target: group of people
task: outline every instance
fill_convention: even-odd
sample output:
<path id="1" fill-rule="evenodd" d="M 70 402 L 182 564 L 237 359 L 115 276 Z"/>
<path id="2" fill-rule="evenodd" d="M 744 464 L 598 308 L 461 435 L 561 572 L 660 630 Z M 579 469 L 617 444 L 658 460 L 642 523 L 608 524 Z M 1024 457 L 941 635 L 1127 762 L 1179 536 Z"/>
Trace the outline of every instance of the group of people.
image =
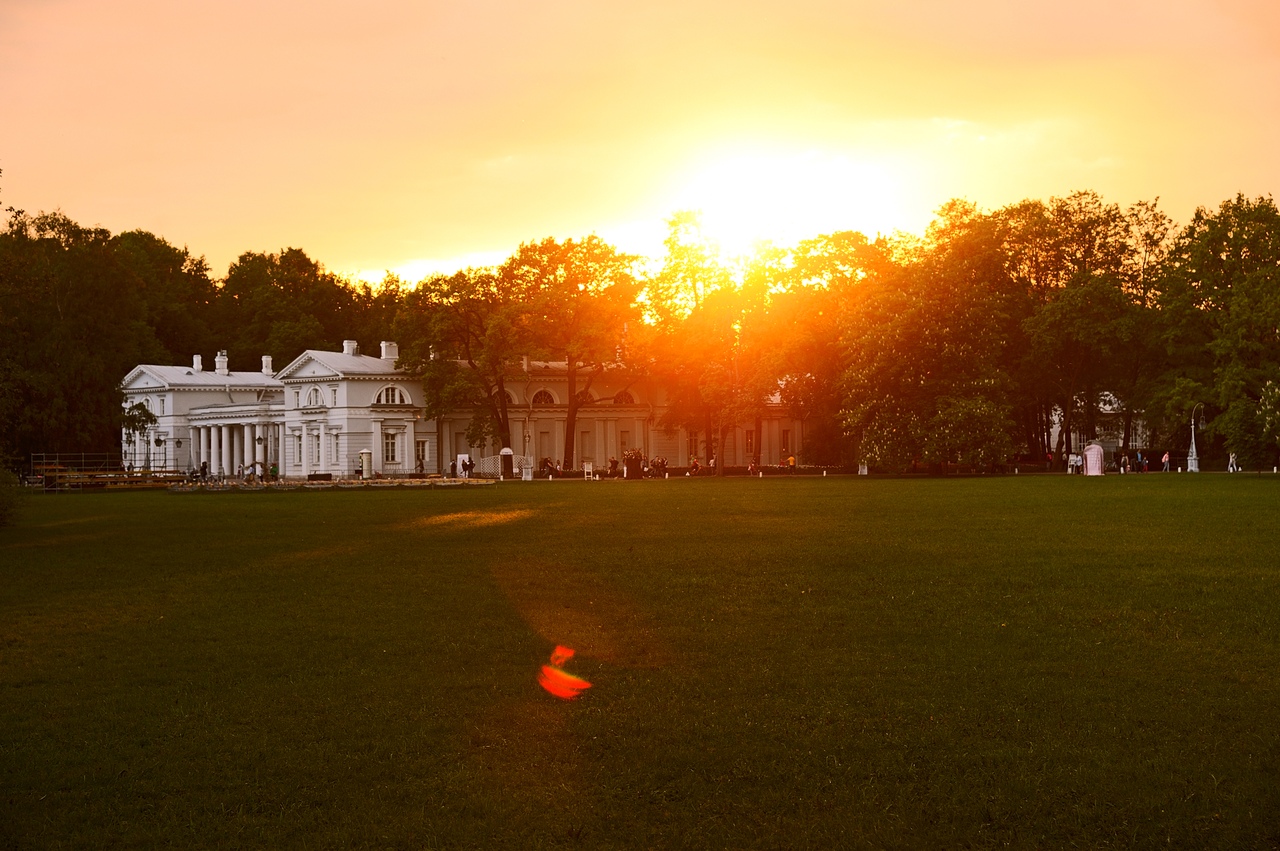
<path id="1" fill-rule="evenodd" d="M 461 466 L 455 458 L 450 464 L 450 478 L 459 478 L 459 472 L 462 479 L 469 479 L 476 466 L 475 460 L 468 457 L 462 461 Z"/>
<path id="2" fill-rule="evenodd" d="M 1141 450 L 1136 450 L 1132 460 L 1127 452 L 1119 450 L 1115 453 L 1114 464 L 1116 471 L 1122 474 L 1129 473 L 1141 473 L 1150 472 L 1152 461 L 1150 455 L 1145 453 Z M 1071 474 L 1080 474 L 1084 472 L 1085 460 L 1083 454 L 1072 452 L 1067 457 L 1067 471 Z M 1170 472 L 1171 454 L 1166 450 L 1161 458 L 1162 472 Z"/>
<path id="3" fill-rule="evenodd" d="M 650 477 L 662 478 L 666 475 L 668 463 L 666 458 L 660 457 L 655 457 L 646 462 L 643 468 L 643 475 Z M 565 472 L 561 463 L 544 456 L 539 465 L 539 471 L 549 478 L 561 477 Z M 622 475 L 621 464 L 617 458 L 611 456 L 607 463 L 607 477 L 616 478 Z M 714 470 L 714 458 L 711 465 Z"/>
<path id="4" fill-rule="evenodd" d="M 797 469 L 797 462 L 794 453 L 785 458 L 780 459 L 777 468 L 779 473 L 794 475 Z M 749 462 L 747 470 L 749 475 L 755 476 L 762 472 L 759 457 L 755 457 Z"/>
<path id="5" fill-rule="evenodd" d="M 264 471 L 264 462 L 254 462 L 247 466 L 238 464 L 235 476 L 236 480 L 249 484 L 257 482 L 275 481 L 279 479 L 278 467 L 274 462 Z M 224 481 L 228 477 L 211 475 L 208 461 L 202 461 L 198 469 L 193 468 L 189 470 L 187 480 L 193 483 L 208 483 L 212 481 Z"/>
<path id="6" fill-rule="evenodd" d="M 1121 473 L 1143 473 L 1150 472 L 1151 459 L 1150 455 L 1146 455 L 1140 450 L 1135 450 L 1135 459 L 1131 461 L 1127 452 L 1120 453 L 1116 461 L 1117 470 Z M 1162 472 L 1170 472 L 1170 454 L 1167 450 L 1162 457 Z"/>

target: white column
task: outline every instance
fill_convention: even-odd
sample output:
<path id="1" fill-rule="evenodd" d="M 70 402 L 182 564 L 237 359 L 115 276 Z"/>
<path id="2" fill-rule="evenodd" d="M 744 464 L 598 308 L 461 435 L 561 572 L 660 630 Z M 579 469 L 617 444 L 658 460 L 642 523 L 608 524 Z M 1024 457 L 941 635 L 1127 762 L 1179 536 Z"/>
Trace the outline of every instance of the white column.
<path id="1" fill-rule="evenodd" d="M 329 472 L 327 457 L 328 453 L 326 424 L 324 420 L 321 420 L 318 425 L 319 441 L 319 453 L 317 469 L 318 473 L 325 473 Z"/>
<path id="2" fill-rule="evenodd" d="M 229 442 L 230 450 L 230 455 L 228 469 L 228 475 L 235 475 L 237 466 L 242 464 L 243 454 L 243 435 L 241 426 L 237 424 L 227 426 L 230 433 L 230 438 Z"/>
<path id="3" fill-rule="evenodd" d="M 382 422 L 379 418 L 371 420 L 372 438 L 372 462 L 374 471 L 381 474 L 384 463 L 383 458 L 382 435 Z"/>
<path id="4" fill-rule="evenodd" d="M 306 422 L 302 423 L 301 442 L 301 449 L 299 461 L 301 468 L 301 475 L 304 480 L 309 476 L 310 472 L 309 445 L 308 447 L 309 433 Z"/>
<path id="5" fill-rule="evenodd" d="M 247 423 L 240 427 L 243 435 L 243 464 L 247 473 L 252 466 L 254 453 L 253 432 L 253 425 Z"/>
<path id="6" fill-rule="evenodd" d="M 233 476 L 235 471 L 234 466 L 232 428 L 229 424 L 220 426 L 221 436 L 221 474 L 225 476 Z"/>
<path id="7" fill-rule="evenodd" d="M 257 465 L 257 472 L 261 474 L 265 475 L 267 471 L 267 464 L 265 463 L 266 441 L 267 439 L 265 434 L 266 428 L 264 424 L 258 423 L 253 425 L 254 435 L 254 460 Z"/>
<path id="8" fill-rule="evenodd" d="M 221 434 L 220 429 L 212 426 L 206 426 L 207 433 L 206 437 L 210 448 L 209 461 L 209 472 L 211 476 L 216 476 L 220 474 L 221 464 L 220 448 L 221 446 Z"/>

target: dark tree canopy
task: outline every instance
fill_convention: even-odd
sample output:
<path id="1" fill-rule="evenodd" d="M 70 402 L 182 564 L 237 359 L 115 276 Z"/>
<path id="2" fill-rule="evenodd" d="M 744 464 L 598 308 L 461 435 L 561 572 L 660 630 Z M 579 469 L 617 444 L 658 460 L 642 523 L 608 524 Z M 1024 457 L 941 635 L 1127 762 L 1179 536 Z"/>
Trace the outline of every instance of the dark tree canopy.
<path id="1" fill-rule="evenodd" d="M 1186 448 L 1190 410 L 1202 402 L 1208 422 L 1206 454 L 1235 452 L 1247 468 L 1275 464 L 1280 436 L 1280 212 L 1271 198 L 1234 197 L 1177 228 L 1152 200 L 1123 209 L 1088 191 L 1046 201 L 1028 200 L 987 213 L 962 200 L 946 203 L 924 236 L 869 239 L 852 231 L 817 236 L 793 247 L 761 246 L 752 257 L 727 262 L 701 233 L 697 213 L 673 215 L 664 255 L 647 268 L 597 237 L 523 243 L 503 265 L 405 283 L 389 275 L 380 287 L 346 281 L 297 248 L 241 255 L 219 279 L 201 258 L 151 233 L 80 226 L 59 212 L 32 215 L 10 208 L 0 247 L 0 454 L 13 467 L 33 452 L 109 451 L 137 417 L 122 409 L 118 383 L 136 363 L 187 363 L 193 354 L 227 349 L 233 370 L 256 370 L 267 353 L 279 368 L 308 347 L 335 350 L 348 338 L 372 352 L 383 338 L 401 342 L 401 365 L 422 377 L 429 416 L 462 409 L 474 412 L 469 438 L 511 444 L 505 383 L 526 357 L 561 362 L 570 374 L 565 459 L 575 458 L 573 419 L 581 406 L 594 404 L 593 382 L 608 369 L 654 380 L 668 393 L 662 425 L 696 434 L 706 458 L 716 454 L 733 428 L 753 428 L 769 405 L 781 404 L 803 424 L 802 460 L 811 463 L 871 463 L 885 469 L 959 463 L 988 467 L 1014 457 L 1059 456 L 1068 440 L 1111 434 L 1127 449 L 1140 433 L 1150 448 Z"/>

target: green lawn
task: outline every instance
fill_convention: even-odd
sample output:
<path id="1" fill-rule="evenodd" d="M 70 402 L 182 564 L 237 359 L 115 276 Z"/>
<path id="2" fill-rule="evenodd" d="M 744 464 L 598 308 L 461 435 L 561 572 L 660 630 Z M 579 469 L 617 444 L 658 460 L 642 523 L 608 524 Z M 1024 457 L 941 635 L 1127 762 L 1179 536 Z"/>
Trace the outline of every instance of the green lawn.
<path id="1" fill-rule="evenodd" d="M 140 493 L 39 496 L 0 538 L 0 847 L 348 848 L 559 847 L 609 848 L 1280 847 L 1280 475 L 1156 475 L 1095 478 L 1044 476 L 914 481 L 829 478 L 516 483 L 452 489 L 198 494 Z M 594 683 L 578 701 L 559 701 L 537 686 L 536 674 L 558 642 L 578 650 L 565 669 Z"/>

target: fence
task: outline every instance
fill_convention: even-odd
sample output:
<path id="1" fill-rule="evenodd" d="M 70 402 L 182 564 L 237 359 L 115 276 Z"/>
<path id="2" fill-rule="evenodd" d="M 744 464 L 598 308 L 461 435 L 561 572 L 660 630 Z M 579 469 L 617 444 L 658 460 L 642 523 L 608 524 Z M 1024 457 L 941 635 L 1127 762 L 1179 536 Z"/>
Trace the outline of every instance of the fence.
<path id="1" fill-rule="evenodd" d="M 113 453 L 32 453 L 30 474 L 25 479 L 27 484 L 38 486 L 50 491 L 96 489 L 165 487 L 184 478 L 181 474 L 170 471 L 128 471 L 123 468 L 117 455 Z"/>

